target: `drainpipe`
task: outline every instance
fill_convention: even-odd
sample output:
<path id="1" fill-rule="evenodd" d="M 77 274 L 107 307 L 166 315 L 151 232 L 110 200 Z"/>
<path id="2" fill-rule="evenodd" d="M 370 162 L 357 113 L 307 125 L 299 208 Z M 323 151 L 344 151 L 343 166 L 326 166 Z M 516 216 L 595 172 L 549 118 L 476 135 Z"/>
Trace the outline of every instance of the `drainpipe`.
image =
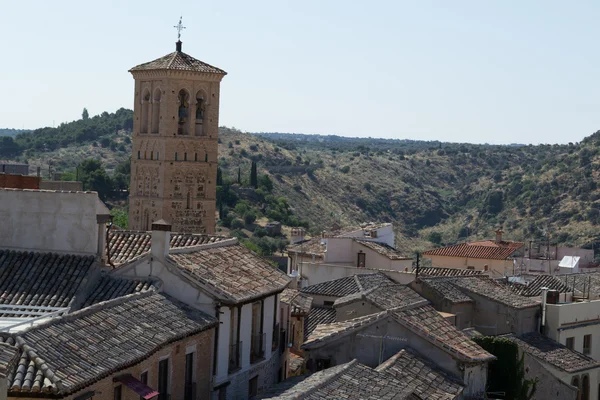
<path id="1" fill-rule="evenodd" d="M 542 313 L 541 320 L 540 333 L 545 334 L 545 330 L 546 320 L 545 321 L 546 315 L 546 314 L 547 293 L 549 289 L 548 287 L 543 287 L 541 288 L 542 294 Z"/>

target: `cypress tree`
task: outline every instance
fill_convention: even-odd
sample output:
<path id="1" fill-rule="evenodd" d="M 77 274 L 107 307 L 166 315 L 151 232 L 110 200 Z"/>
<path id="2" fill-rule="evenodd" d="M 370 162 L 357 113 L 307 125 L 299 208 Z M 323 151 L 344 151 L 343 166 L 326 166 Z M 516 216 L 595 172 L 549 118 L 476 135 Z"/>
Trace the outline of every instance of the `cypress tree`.
<path id="1" fill-rule="evenodd" d="M 218 167 L 217 170 L 217 174 L 216 185 L 218 186 L 222 186 L 222 172 L 220 167 Z"/>
<path id="2" fill-rule="evenodd" d="M 238 180 L 237 178 L 238 184 L 242 185 L 241 184 L 241 167 L 238 167 Z"/>
<path id="3" fill-rule="evenodd" d="M 251 167 L 250 184 L 252 187 L 257 188 L 258 188 L 257 169 L 257 165 L 255 161 L 252 161 Z"/>

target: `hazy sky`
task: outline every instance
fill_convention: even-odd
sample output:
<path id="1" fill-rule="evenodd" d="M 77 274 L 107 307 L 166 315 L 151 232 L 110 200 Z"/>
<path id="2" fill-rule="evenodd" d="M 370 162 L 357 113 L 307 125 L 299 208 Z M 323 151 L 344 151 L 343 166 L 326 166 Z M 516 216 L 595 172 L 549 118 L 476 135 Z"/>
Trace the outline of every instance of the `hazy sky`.
<path id="1" fill-rule="evenodd" d="M 123 107 L 132 108 L 133 80 L 127 69 L 175 51 L 177 18 L 183 13 L 183 52 L 228 71 L 222 83 L 220 124 L 248 131 L 294 132 L 483 143 L 573 143 L 600 129 L 600 90 L 599 71 L 600 1 L 505 0 L 499 1 L 424 0 L 402 1 L 305 0 L 140 1 L 18 1 L 0 0 L 0 73 L 4 96 L 0 96 L 0 127 L 37 128 L 80 118 L 84 106 L 93 115 Z"/>

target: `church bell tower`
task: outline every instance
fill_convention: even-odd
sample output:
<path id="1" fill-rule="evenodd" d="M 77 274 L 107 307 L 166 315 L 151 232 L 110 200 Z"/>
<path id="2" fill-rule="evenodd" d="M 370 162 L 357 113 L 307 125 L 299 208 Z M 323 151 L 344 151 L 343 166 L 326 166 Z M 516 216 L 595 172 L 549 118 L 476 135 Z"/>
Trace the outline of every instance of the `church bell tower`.
<path id="1" fill-rule="evenodd" d="M 176 42 L 176 51 L 158 59 L 133 67 L 130 71 L 135 81 L 134 111 L 129 206 L 129 228 L 135 230 L 150 230 L 152 222 L 163 219 L 172 224 L 173 232 L 200 233 L 214 233 L 215 228 L 217 163 L 218 159 L 218 127 L 220 83 L 226 72 L 196 59 L 182 52 L 182 41 Z M 177 30 L 182 30 L 181 20 Z"/>

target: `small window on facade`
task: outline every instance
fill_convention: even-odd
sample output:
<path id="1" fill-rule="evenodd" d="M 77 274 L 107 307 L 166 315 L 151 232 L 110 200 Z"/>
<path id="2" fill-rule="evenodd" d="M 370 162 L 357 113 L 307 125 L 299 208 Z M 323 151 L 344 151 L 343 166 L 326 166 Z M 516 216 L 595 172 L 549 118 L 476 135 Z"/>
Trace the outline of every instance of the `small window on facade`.
<path id="1" fill-rule="evenodd" d="M 150 160 L 151 160 L 155 159 L 153 157 L 153 153 L 151 150 L 150 155 Z"/>
<path id="2" fill-rule="evenodd" d="M 568 337 L 566 340 L 566 347 L 571 350 L 574 350 L 574 337 Z"/>
<path id="3" fill-rule="evenodd" d="M 184 400 L 193 400 L 195 396 L 194 395 L 194 352 L 186 354 L 185 366 L 184 387 Z"/>
<path id="4" fill-rule="evenodd" d="M 138 159 L 142 158 L 141 157 L 141 153 L 142 152 L 138 151 L 137 156 Z"/>
<path id="5" fill-rule="evenodd" d="M 140 382 L 147 385 L 148 383 L 148 372 L 146 371 L 140 375 Z M 140 396 L 140 400 L 145 400 L 144 397 Z"/>
<path id="6" fill-rule="evenodd" d="M 583 342 L 583 354 L 588 355 L 591 353 L 592 341 L 592 335 L 590 334 L 586 335 L 584 335 Z"/>
<path id="7" fill-rule="evenodd" d="M 169 361 L 170 360 L 166 359 L 159 362 L 158 377 L 158 390 L 159 394 L 158 396 L 158 400 L 168 400 L 169 396 L 169 382 L 168 378 L 169 372 Z"/>
<path id="8" fill-rule="evenodd" d="M 147 158 L 147 153 L 145 150 L 144 155 L 144 160 L 148 159 Z"/>
<path id="9" fill-rule="evenodd" d="M 359 254 L 358 252 L 357 267 L 360 268 L 364 268 L 365 266 L 366 258 L 366 254 L 361 252 Z"/>
<path id="10" fill-rule="evenodd" d="M 187 161 L 187 153 L 184 153 L 184 161 Z"/>
<path id="11" fill-rule="evenodd" d="M 194 161 L 198 161 L 198 157 L 196 152 L 194 156 Z"/>
<path id="12" fill-rule="evenodd" d="M 258 376 L 255 377 L 249 380 L 249 397 L 251 398 L 257 395 L 258 391 Z"/>
<path id="13" fill-rule="evenodd" d="M 205 162 L 208 162 L 208 154 L 205 154 Z"/>
<path id="14" fill-rule="evenodd" d="M 121 400 L 122 398 L 122 387 L 123 386 L 119 385 L 115 387 L 114 388 L 114 397 L 113 395 L 114 400 Z"/>
<path id="15" fill-rule="evenodd" d="M 157 150 L 156 155 L 156 160 L 159 160 L 159 153 Z"/>
<path id="16" fill-rule="evenodd" d="M 175 152 L 175 161 L 179 160 L 178 159 L 178 154 L 179 153 Z"/>

